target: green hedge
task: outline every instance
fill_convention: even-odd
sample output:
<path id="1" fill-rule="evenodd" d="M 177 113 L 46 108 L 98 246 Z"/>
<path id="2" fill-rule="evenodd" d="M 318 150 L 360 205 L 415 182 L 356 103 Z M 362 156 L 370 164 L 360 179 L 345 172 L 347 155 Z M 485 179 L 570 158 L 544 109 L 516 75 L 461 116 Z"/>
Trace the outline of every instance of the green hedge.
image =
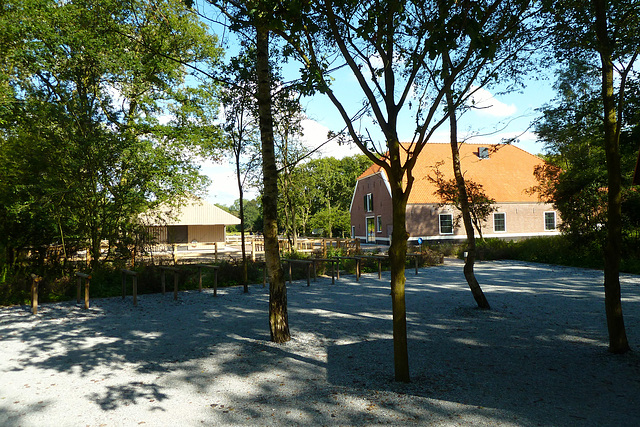
<path id="1" fill-rule="evenodd" d="M 588 242 L 576 243 L 565 235 L 556 236 L 531 238 L 517 241 L 510 241 L 494 239 L 477 240 L 478 260 L 492 260 L 509 259 L 587 268 L 602 269 L 604 265 L 602 247 L 598 242 Z M 623 247 L 623 258 L 621 262 L 621 272 L 640 274 L 640 260 L 637 249 L 632 241 L 625 240 Z"/>

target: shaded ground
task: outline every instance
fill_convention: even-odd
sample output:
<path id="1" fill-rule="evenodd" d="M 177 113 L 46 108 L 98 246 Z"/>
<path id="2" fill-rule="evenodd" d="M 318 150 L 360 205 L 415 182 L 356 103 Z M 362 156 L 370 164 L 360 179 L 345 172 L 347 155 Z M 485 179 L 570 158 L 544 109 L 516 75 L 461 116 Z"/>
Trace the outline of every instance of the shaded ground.
<path id="1" fill-rule="evenodd" d="M 617 357 L 608 353 L 601 272 L 518 262 L 486 262 L 477 266 L 478 277 L 494 310 L 478 311 L 462 275 L 462 263 L 449 259 L 444 266 L 407 271 L 407 297 L 412 384 L 397 384 L 393 380 L 389 276 L 364 275 L 358 283 L 349 274 L 334 285 L 326 277 L 310 284 L 296 282 L 288 288 L 289 312 L 293 340 L 285 345 L 270 344 L 266 312 L 268 296 L 263 287 L 252 287 L 248 296 L 239 288 L 223 289 L 215 299 L 210 292 L 184 291 L 174 303 L 171 295 L 140 295 L 138 307 L 133 307 L 131 298 L 94 300 L 88 312 L 70 303 L 40 305 L 38 316 L 32 316 L 26 307 L 0 308 L 0 426 L 123 425 L 362 425 L 379 424 L 611 426 L 636 426 L 640 421 L 640 359 L 635 352 Z M 640 340 L 640 276 L 623 276 L 623 307 L 628 336 L 634 348 Z"/>

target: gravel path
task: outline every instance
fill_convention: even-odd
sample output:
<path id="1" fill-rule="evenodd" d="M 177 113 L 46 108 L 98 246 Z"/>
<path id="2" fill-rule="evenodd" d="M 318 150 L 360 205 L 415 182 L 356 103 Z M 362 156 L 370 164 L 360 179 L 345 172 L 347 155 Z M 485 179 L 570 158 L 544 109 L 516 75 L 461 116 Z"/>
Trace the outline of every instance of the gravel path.
<path id="1" fill-rule="evenodd" d="M 351 425 L 389 425 L 640 426 L 640 358 L 636 352 L 620 356 L 608 354 L 601 272 L 597 271 L 517 262 L 483 262 L 477 266 L 478 278 L 492 306 L 492 311 L 477 310 L 463 277 L 461 261 L 449 260 L 442 266 L 407 271 L 407 298 L 411 384 L 394 383 L 388 271 L 380 281 L 375 274 L 364 275 L 358 283 L 350 274 L 331 286 L 331 278 L 320 278 L 308 288 L 305 281 L 294 282 L 288 290 L 290 324 L 293 339 L 285 345 L 270 344 L 267 317 L 268 292 L 256 285 L 247 296 L 240 288 L 221 289 L 215 299 L 210 290 L 182 292 L 176 302 L 171 295 L 141 295 L 135 308 L 130 297 L 94 300 L 88 312 L 72 303 L 40 304 L 38 316 L 31 315 L 27 307 L 0 308 L 0 426 Z M 629 340 L 634 348 L 640 345 L 640 276 L 622 276 L 623 307 Z"/>

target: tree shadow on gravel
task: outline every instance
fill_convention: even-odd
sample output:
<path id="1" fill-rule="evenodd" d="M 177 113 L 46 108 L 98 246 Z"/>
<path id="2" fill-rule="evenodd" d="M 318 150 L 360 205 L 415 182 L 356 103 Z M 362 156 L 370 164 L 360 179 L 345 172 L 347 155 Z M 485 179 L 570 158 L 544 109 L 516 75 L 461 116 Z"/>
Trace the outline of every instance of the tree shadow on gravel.
<path id="1" fill-rule="evenodd" d="M 289 286 L 289 312 L 293 341 L 279 346 L 269 342 L 267 315 L 267 290 L 253 287 L 250 295 L 243 295 L 240 288 L 229 288 L 213 299 L 211 293 L 182 292 L 178 301 L 158 295 L 140 296 L 138 308 L 129 300 L 96 300 L 87 312 L 69 303 L 42 306 L 36 318 L 18 306 L 0 310 L 0 340 L 10 340 L 20 349 L 0 362 L 0 375 L 27 369 L 73 375 L 79 385 L 98 385 L 79 394 L 100 411 L 112 413 L 132 404 L 151 413 L 166 414 L 182 389 L 193 394 L 199 420 L 206 423 L 237 424 L 305 424 L 344 425 L 476 422 L 490 424 L 509 423 L 519 425 L 633 425 L 640 417 L 640 360 L 636 354 L 613 356 L 606 353 L 606 328 L 597 272 L 513 263 L 481 263 L 476 272 L 494 310 L 476 310 L 458 264 L 420 270 L 420 274 L 407 273 L 407 304 L 412 384 L 401 384 L 393 382 L 393 353 L 388 272 L 380 281 L 375 273 L 356 282 L 349 276 L 330 286 L 330 279 L 321 279 L 306 288 L 306 280 Z M 638 342 L 639 312 L 637 278 L 632 278 L 624 307 L 631 342 Z M 17 420 L 14 409 L 0 407 L 0 420 Z"/>

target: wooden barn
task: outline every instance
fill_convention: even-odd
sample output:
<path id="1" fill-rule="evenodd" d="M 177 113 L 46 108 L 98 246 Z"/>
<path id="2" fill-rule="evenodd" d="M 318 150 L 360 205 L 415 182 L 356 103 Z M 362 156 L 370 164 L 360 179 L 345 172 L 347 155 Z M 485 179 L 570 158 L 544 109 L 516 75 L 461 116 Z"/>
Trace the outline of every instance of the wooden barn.
<path id="1" fill-rule="evenodd" d="M 192 199 L 177 207 L 162 206 L 141 216 L 141 220 L 148 228 L 155 242 L 161 244 L 174 244 L 187 245 L 192 248 L 217 243 L 219 247 L 225 245 L 226 231 L 226 226 L 240 224 L 240 219 L 218 207 L 200 199 Z"/>

